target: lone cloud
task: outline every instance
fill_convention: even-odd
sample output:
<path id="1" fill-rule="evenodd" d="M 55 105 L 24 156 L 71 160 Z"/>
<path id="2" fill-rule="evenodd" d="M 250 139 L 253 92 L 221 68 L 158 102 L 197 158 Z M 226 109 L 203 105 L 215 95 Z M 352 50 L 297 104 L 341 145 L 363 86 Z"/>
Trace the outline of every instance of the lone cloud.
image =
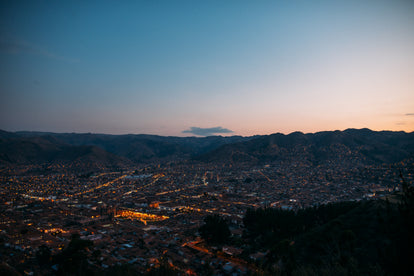
<path id="1" fill-rule="evenodd" d="M 219 126 L 219 127 L 206 128 L 192 127 L 191 126 L 189 130 L 185 130 L 181 132 L 183 133 L 189 133 L 201 136 L 211 136 L 217 134 L 229 133 L 233 133 L 233 131 Z"/>
<path id="2" fill-rule="evenodd" d="M 0 37 L 0 52 L 7 54 L 17 54 L 26 53 L 39 56 L 71 63 L 76 63 L 80 61 L 77 59 L 70 58 L 53 53 L 41 47 L 31 43 L 24 41 L 10 38 Z"/>

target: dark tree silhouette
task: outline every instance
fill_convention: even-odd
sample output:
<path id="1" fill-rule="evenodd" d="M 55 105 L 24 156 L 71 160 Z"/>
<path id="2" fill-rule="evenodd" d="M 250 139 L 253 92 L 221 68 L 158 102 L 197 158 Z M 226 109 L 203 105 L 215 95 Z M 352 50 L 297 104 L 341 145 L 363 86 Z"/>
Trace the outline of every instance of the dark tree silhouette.
<path id="1" fill-rule="evenodd" d="M 210 215 L 204 218 L 205 224 L 199 228 L 199 232 L 201 236 L 207 243 L 212 244 L 222 244 L 226 242 L 229 238 L 231 234 L 228 225 L 226 221 L 218 215 Z"/>
<path id="2" fill-rule="evenodd" d="M 92 246 L 93 246 L 93 242 L 88 240 L 84 240 L 80 238 L 79 234 L 73 234 L 70 242 L 63 252 L 55 256 L 55 261 L 59 266 L 58 274 L 65 275 L 69 274 L 86 275 L 90 273 L 88 265 L 88 258 L 87 253 Z"/>
<path id="3" fill-rule="evenodd" d="M 45 245 L 41 245 L 38 249 L 36 253 L 36 258 L 38 262 L 41 266 L 49 264 L 51 260 L 51 255 L 52 257 L 51 251 L 49 247 Z"/>

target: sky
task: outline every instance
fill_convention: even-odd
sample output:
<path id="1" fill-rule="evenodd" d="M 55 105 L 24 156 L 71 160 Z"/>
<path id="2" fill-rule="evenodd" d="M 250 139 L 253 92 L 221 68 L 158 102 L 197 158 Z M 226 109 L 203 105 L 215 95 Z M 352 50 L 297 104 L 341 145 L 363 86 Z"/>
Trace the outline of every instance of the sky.
<path id="1" fill-rule="evenodd" d="M 0 129 L 11 131 L 85 132 L 118 134 L 139 133 L 176 136 L 211 135 L 254 135 L 300 131 L 304 133 L 352 128 L 368 128 L 375 130 L 414 131 L 414 0 L 318 1 L 200 1 L 45 1 L 0 1 Z"/>

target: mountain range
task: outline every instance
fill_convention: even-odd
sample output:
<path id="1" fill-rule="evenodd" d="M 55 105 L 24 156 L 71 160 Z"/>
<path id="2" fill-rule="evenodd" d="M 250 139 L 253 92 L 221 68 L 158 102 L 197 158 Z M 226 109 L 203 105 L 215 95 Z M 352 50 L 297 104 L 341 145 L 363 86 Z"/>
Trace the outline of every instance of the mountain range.
<path id="1" fill-rule="evenodd" d="M 401 132 L 382 131 L 378 132 L 367 129 L 348 129 L 344 131 L 330 131 L 307 134 L 296 132 L 286 135 L 280 133 L 262 136 L 246 141 L 225 145 L 207 153 L 197 157 L 199 160 L 211 162 L 223 161 L 236 163 L 241 161 L 253 163 L 259 163 L 277 161 L 290 161 L 299 160 L 315 165 L 335 162 L 339 163 L 349 161 L 355 164 L 365 164 L 394 163 L 414 156 L 414 132 L 409 133 Z"/>
<path id="2" fill-rule="evenodd" d="M 202 162 L 227 163 L 243 163 L 256 164 L 280 161 L 290 161 L 299 160 L 314 165 L 335 162 L 342 162 L 349 161 L 355 164 L 368 164 L 391 163 L 397 162 L 414 157 L 414 133 L 383 131 L 378 132 L 367 129 L 349 129 L 342 131 L 330 131 L 305 134 L 298 131 L 287 135 L 278 133 L 269 135 L 262 135 L 247 137 L 236 136 L 226 137 L 219 136 L 201 137 L 170 137 L 151 135 L 121 135 L 33 132 L 9 132 L 0 130 L 0 164 L 34 164 L 56 162 L 63 162 L 94 163 L 108 167 L 121 167 L 126 165 L 183 160 L 193 160 Z"/>

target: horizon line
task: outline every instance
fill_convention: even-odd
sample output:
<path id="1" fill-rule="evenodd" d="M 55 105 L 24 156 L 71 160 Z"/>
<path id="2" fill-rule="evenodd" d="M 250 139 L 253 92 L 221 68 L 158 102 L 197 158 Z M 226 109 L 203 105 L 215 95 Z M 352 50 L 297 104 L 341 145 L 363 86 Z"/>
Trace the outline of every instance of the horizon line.
<path id="1" fill-rule="evenodd" d="M 48 134 L 74 134 L 83 135 L 87 134 L 92 135 L 105 135 L 118 136 L 137 135 L 152 136 L 167 137 L 190 138 L 195 138 L 218 137 L 244 137 L 265 136 L 272 135 L 276 134 L 289 135 L 296 133 L 300 133 L 305 135 L 308 134 L 313 134 L 325 132 L 338 132 L 336 131 L 343 132 L 349 130 L 368 130 L 374 132 L 396 132 L 413 133 L 414 131 L 396 130 L 385 130 L 387 129 L 379 130 L 374 130 L 366 127 L 364 128 L 354 128 L 350 127 L 345 129 L 325 130 L 321 130 L 313 132 L 305 132 L 298 130 L 287 133 L 279 132 L 274 132 L 267 134 L 240 135 L 236 134 L 230 135 L 220 135 L 222 134 L 205 136 L 199 135 L 190 135 L 186 136 L 170 135 L 155 134 L 143 133 L 123 133 L 117 134 L 113 133 L 93 132 L 77 132 L 73 131 L 63 132 L 48 131 L 26 130 L 19 130 L 13 131 L 2 129 L 0 127 L 0 131 L 10 133 L 34 133 L 47 135 Z"/>

